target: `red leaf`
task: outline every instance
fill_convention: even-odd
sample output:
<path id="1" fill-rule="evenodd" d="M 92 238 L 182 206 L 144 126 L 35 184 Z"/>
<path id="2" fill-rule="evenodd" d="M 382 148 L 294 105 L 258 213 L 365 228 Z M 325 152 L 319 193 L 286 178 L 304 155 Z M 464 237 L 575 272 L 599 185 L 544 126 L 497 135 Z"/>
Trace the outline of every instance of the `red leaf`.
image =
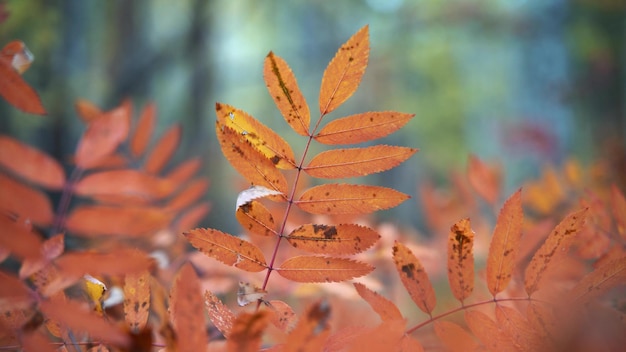
<path id="1" fill-rule="evenodd" d="M 337 282 L 347 280 L 365 275 L 375 269 L 369 264 L 345 258 L 338 258 L 315 256 L 297 256 L 289 259 L 282 263 L 279 268 L 275 269 L 281 276 L 292 281 L 299 282 Z"/>
<path id="2" fill-rule="evenodd" d="M 42 269 L 50 263 L 54 259 L 61 255 L 64 250 L 64 234 L 58 234 L 46 240 L 40 245 L 39 250 L 40 255 L 35 258 L 28 258 L 24 260 L 20 269 L 19 274 L 20 278 L 25 278 Z"/>
<path id="3" fill-rule="evenodd" d="M 186 263 L 180 270 L 176 277 L 171 291 L 170 310 L 172 321 L 176 335 L 178 351 L 185 352 L 193 352 L 205 349 L 208 342 L 205 325 L 203 302 L 202 296 L 200 290 L 200 282 L 191 265 Z"/>
<path id="4" fill-rule="evenodd" d="M 160 139 L 145 160 L 143 167 L 147 173 L 156 174 L 160 172 L 170 159 L 176 150 L 180 142 L 182 133 L 182 127 L 179 125 L 175 125 L 168 130 Z"/>
<path id="5" fill-rule="evenodd" d="M 1 165 L 17 175 L 29 181 L 50 189 L 61 189 L 64 185 L 66 176 L 62 166 L 56 160 L 44 153 L 11 137 L 0 135 L 0 165 Z"/>

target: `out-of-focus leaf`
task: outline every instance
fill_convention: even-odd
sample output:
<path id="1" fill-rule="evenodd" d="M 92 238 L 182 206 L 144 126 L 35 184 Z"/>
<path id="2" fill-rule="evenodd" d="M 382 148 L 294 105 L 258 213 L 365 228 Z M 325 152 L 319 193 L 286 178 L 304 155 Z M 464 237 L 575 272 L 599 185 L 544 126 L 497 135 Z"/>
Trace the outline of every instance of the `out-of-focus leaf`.
<path id="1" fill-rule="evenodd" d="M 137 158 L 144 154 L 149 143 L 156 123 L 156 105 L 153 103 L 149 103 L 144 108 L 135 127 L 134 131 L 130 140 L 129 145 L 130 151 L 133 157 Z"/>
<path id="2" fill-rule="evenodd" d="M 206 349 L 208 341 L 205 326 L 205 318 L 202 295 L 200 291 L 200 282 L 191 265 L 186 263 L 180 270 L 174 281 L 170 296 L 170 312 L 172 321 L 176 335 L 178 352 L 193 352 Z"/>
<path id="3" fill-rule="evenodd" d="M 10 137 L 0 135 L 0 165 L 8 169 L 17 175 L 29 181 L 50 189 L 61 189 L 64 185 L 66 176 L 62 166 L 53 158 L 39 150 Z"/>
<path id="4" fill-rule="evenodd" d="M 470 296 L 474 287 L 474 258 L 473 253 L 474 233 L 471 227 L 469 217 L 459 221 L 451 227 L 448 238 L 448 278 L 453 295 L 461 302 L 466 298 Z"/>
<path id="5" fill-rule="evenodd" d="M 158 174 L 169 161 L 176 150 L 180 142 L 182 134 L 182 126 L 176 125 L 170 128 L 159 140 L 147 157 L 143 166 L 145 171 L 152 174 Z"/>
<path id="6" fill-rule="evenodd" d="M 158 208 L 150 207 L 120 207 L 97 205 L 90 206 L 86 205 L 75 207 L 66 220 L 66 229 L 74 234 L 87 237 L 108 236 L 125 236 L 136 237 L 150 234 L 167 227 L 174 214 L 167 213 Z"/>
<path id="7" fill-rule="evenodd" d="M 52 205 L 49 198 L 39 190 L 31 188 L 9 177 L 4 174 L 0 173 L 0 209 L 10 214 L 17 215 L 39 225 L 46 226 L 51 224 L 53 219 L 53 214 Z"/>
<path id="8" fill-rule="evenodd" d="M 396 241 L 393 247 L 393 259 L 398 273 L 402 282 L 412 299 L 421 310 L 428 314 L 431 314 L 436 304 L 436 298 L 432 284 L 428 276 L 419 260 L 408 247 L 401 243 Z"/>

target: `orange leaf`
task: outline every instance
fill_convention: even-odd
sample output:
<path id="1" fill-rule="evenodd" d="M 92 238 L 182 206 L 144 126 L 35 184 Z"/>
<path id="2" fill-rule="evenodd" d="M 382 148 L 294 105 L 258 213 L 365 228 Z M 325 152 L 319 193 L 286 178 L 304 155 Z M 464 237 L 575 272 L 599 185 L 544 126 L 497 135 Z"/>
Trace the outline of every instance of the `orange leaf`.
<path id="1" fill-rule="evenodd" d="M 619 232 L 623 239 L 626 239 L 626 199 L 619 189 L 614 185 L 612 185 L 611 190 L 611 206 L 617 227 Z"/>
<path id="2" fill-rule="evenodd" d="M 257 201 L 250 201 L 239 207 L 236 212 L 236 218 L 244 229 L 248 232 L 263 236 L 268 236 L 277 234 L 273 217 L 270 211 L 261 203 Z"/>
<path id="3" fill-rule="evenodd" d="M 374 230 L 367 227 L 354 224 L 324 225 L 307 224 L 299 227 L 292 231 L 287 238 L 288 241 L 293 247 L 317 254 L 346 255 L 359 253 L 365 251 L 378 241 L 380 235 Z"/>
<path id="4" fill-rule="evenodd" d="M 425 271 L 418 258 L 414 255 L 410 249 L 400 242 L 395 241 L 393 248 L 393 257 L 395 265 L 401 280 L 410 295 L 412 299 L 420 309 L 430 315 L 436 304 L 436 297 L 431 283 Z"/>
<path id="5" fill-rule="evenodd" d="M 541 337 L 532 327 L 526 318 L 516 309 L 500 305 L 496 305 L 496 321 L 501 330 L 509 336 L 514 341 L 516 346 L 519 346 L 518 350 L 529 351 L 539 351 L 544 350 Z"/>
<path id="6" fill-rule="evenodd" d="M 138 333 L 145 328 L 148 319 L 150 307 L 150 274 L 147 270 L 142 272 L 130 273 L 125 276 L 124 283 L 124 303 L 123 301 L 125 320 L 133 333 Z"/>
<path id="7" fill-rule="evenodd" d="M 176 335 L 177 345 L 177 351 L 186 352 L 192 352 L 205 349 L 208 342 L 208 338 L 206 333 L 203 303 L 201 291 L 200 282 L 192 266 L 188 262 L 180 270 L 176 276 L 170 295 L 170 314 Z"/>
<path id="8" fill-rule="evenodd" d="M 46 115 L 47 113 L 41 102 L 40 98 L 36 91 L 29 85 L 11 65 L 10 63 L 4 60 L 0 60 L 0 95 L 10 104 L 18 109 L 28 113 L 40 115 Z"/>
<path id="9" fill-rule="evenodd" d="M 495 204 L 500 193 L 501 183 L 501 177 L 500 172 L 497 168 L 489 166 L 473 155 L 470 155 L 468 159 L 468 170 L 467 170 L 469 182 L 479 195 L 491 204 Z"/>
<path id="10" fill-rule="evenodd" d="M 621 258 L 609 261 L 596 269 L 582 278 L 573 288 L 568 291 L 568 299 L 577 306 L 584 304 L 597 297 L 602 295 L 611 289 L 619 285 L 623 285 L 626 280 L 626 256 Z"/>
<path id="11" fill-rule="evenodd" d="M 60 299 L 46 300 L 41 302 L 39 307 L 46 317 L 64 325 L 73 330 L 77 331 L 86 332 L 92 339 L 96 339 L 122 347 L 127 347 L 130 343 L 130 338 L 116 325 L 86 309 L 84 304 L 76 301 L 67 301 Z"/>
<path id="12" fill-rule="evenodd" d="M 231 165 L 245 178 L 254 185 L 258 185 L 281 192 L 286 194 L 288 186 L 284 175 L 278 170 L 273 162 L 266 158 L 248 141 L 242 138 L 240 134 L 231 128 L 221 125 L 217 122 L 216 125 L 216 130 L 221 148 L 224 155 Z"/>
<path id="13" fill-rule="evenodd" d="M 271 321 L 271 313 L 267 311 L 257 311 L 253 313 L 242 312 L 236 318 L 230 331 L 229 337 L 226 343 L 226 351 L 251 352 L 256 352 L 260 350 L 261 346 L 263 332 Z"/>
<path id="14" fill-rule="evenodd" d="M 546 239 L 542 246 L 535 253 L 525 271 L 525 279 L 524 283 L 526 292 L 529 296 L 540 288 L 539 286 L 551 263 L 556 262 L 566 256 L 575 236 L 582 227 L 585 219 L 587 208 L 571 213 L 559 223 Z"/>
<path id="15" fill-rule="evenodd" d="M 411 341 L 407 340 L 405 343 L 411 344 L 411 349 L 401 349 L 401 343 L 403 342 L 405 323 L 404 319 L 402 320 L 386 321 L 371 329 L 366 329 L 366 333 L 354 340 L 348 350 L 349 352 L 372 351 L 412 351 L 419 352 L 423 351 L 422 346 L 415 340 Z"/>
<path id="16" fill-rule="evenodd" d="M 457 324 L 449 321 L 442 320 L 434 321 L 434 332 L 449 352 L 456 352 L 475 351 L 478 349 L 479 345 L 474 339 L 470 333 Z"/>
<path id="17" fill-rule="evenodd" d="M 279 135 L 271 129 L 260 122 L 247 113 L 232 106 L 220 103 L 216 103 L 216 108 L 217 120 L 220 126 L 225 126 L 233 130 L 244 140 L 248 142 L 256 149 L 267 159 L 271 161 L 276 167 L 283 169 L 290 169 L 295 168 L 294 154 L 288 143 Z"/>
<path id="18" fill-rule="evenodd" d="M 39 250 L 40 255 L 35 258 L 28 258 L 23 261 L 19 273 L 20 278 L 25 278 L 42 269 L 50 263 L 54 259 L 61 255 L 64 250 L 64 234 L 58 234 L 46 240 L 40 245 Z"/>
<path id="19" fill-rule="evenodd" d="M 106 236 L 127 236 L 136 237 L 150 234 L 167 227 L 172 218 L 172 214 L 167 213 L 160 209 L 152 207 L 119 207 L 99 205 L 90 206 L 86 205 L 76 207 L 69 216 L 66 221 L 66 229 L 76 235 L 89 237 Z"/>
<path id="20" fill-rule="evenodd" d="M 174 224 L 172 224 L 170 228 L 177 233 L 197 226 L 210 210 L 211 208 L 210 204 L 206 202 L 202 202 L 187 210 L 175 220 Z"/>
<path id="21" fill-rule="evenodd" d="M 234 266 L 246 271 L 257 272 L 264 270 L 267 266 L 263 254 L 259 248 L 251 243 L 226 233 L 213 229 L 208 229 L 198 228 L 182 233 L 192 245 L 206 255 L 222 262 L 227 265 Z"/>
<path id="22" fill-rule="evenodd" d="M 40 330 L 33 331 L 25 331 L 20 334 L 20 338 L 21 350 L 26 351 L 51 352 L 60 352 L 60 350 L 54 348 L 50 341 L 48 337 L 45 333 Z"/>
<path id="23" fill-rule="evenodd" d="M 198 157 L 192 158 L 185 161 L 179 165 L 169 173 L 167 174 L 166 178 L 170 179 L 173 183 L 181 184 L 185 182 L 191 178 L 199 170 L 202 165 L 202 159 Z"/>
<path id="24" fill-rule="evenodd" d="M 130 139 L 129 146 L 130 151 L 133 157 L 137 158 L 144 154 L 149 143 L 156 124 L 156 105 L 153 103 L 149 103 L 144 108 L 135 127 L 133 135 Z"/>
<path id="25" fill-rule="evenodd" d="M 205 299 L 205 304 L 207 309 L 208 315 L 210 319 L 216 328 L 228 339 L 232 328 L 236 318 L 235 314 L 225 305 L 223 303 L 218 297 L 208 290 L 206 290 L 204 295 Z"/>
<path id="26" fill-rule="evenodd" d="M 510 282 L 515 264 L 516 257 L 516 253 L 519 247 L 522 234 L 523 213 L 521 201 L 521 189 L 507 199 L 500 211 L 494 230 L 487 259 L 486 270 L 486 279 L 489 290 L 493 296 L 504 290 Z"/>
<path id="27" fill-rule="evenodd" d="M 75 162 L 77 166 L 83 169 L 88 169 L 97 165 L 101 160 L 114 152 L 120 143 L 126 139 L 129 129 L 131 104 L 128 102 L 110 111 L 105 113 L 100 117 L 90 122 L 86 130 L 78 144 L 75 156 Z"/>
<path id="28" fill-rule="evenodd" d="M 79 181 L 75 186 L 75 192 L 79 195 L 97 198 L 100 196 L 119 198 L 123 200 L 135 200 L 152 201 L 164 198 L 172 193 L 177 185 L 170 180 L 156 177 L 141 171 L 130 169 L 118 170 L 103 171 L 90 174 Z"/>
<path id="29" fill-rule="evenodd" d="M 285 351 L 320 351 L 324 350 L 323 345 L 329 334 L 330 328 L 328 320 L 330 319 L 331 309 L 327 301 L 321 301 L 315 303 L 307 308 L 300 318 L 297 324 L 287 337 L 283 349 Z"/>
<path id="30" fill-rule="evenodd" d="M 28 187 L 1 173 L 0 174 L 0 208 L 10 214 L 17 215 L 39 225 L 46 226 L 51 224 L 53 219 L 53 214 L 52 205 L 48 197 L 39 190 Z"/>
<path id="31" fill-rule="evenodd" d="M 66 176 L 62 166 L 56 160 L 44 153 L 11 137 L 0 135 L 0 165 L 8 169 L 17 175 L 29 181 L 50 189 L 61 189 L 65 182 Z"/>
<path id="32" fill-rule="evenodd" d="M 202 178 L 200 178 L 189 182 L 185 184 L 183 189 L 173 198 L 168 202 L 167 209 L 176 211 L 187 207 L 197 201 L 206 194 L 206 192 L 209 186 L 209 180 Z"/>
<path id="33" fill-rule="evenodd" d="M 103 114 L 102 110 L 92 103 L 84 99 L 77 99 L 74 105 L 76 111 L 80 119 L 85 123 L 89 123 L 98 118 L 102 116 Z"/>
<path id="34" fill-rule="evenodd" d="M 381 145 L 362 148 L 340 149 L 326 151 L 316 155 L 304 169 L 310 176 L 321 178 L 339 178 L 363 176 L 388 170 L 397 166 L 413 155 L 418 150 L 404 147 Z"/>
<path id="35" fill-rule="evenodd" d="M 339 282 L 366 275 L 374 269 L 371 265 L 361 262 L 345 258 L 339 258 L 315 256 L 297 256 L 289 259 L 282 263 L 279 268 L 275 269 L 281 276 L 292 281 L 299 282 Z"/>
<path id="36" fill-rule="evenodd" d="M 461 302 L 466 298 L 470 296 L 474 287 L 474 260 L 473 253 L 474 233 L 470 226 L 470 220 L 467 218 L 459 221 L 452 226 L 449 233 L 448 242 L 448 278 L 453 295 Z"/>
<path id="37" fill-rule="evenodd" d="M 334 120 L 325 125 L 319 133 L 313 138 L 320 143 L 332 145 L 343 144 L 354 144 L 374 140 L 388 135 L 402 128 L 415 115 L 391 111 L 383 112 L 369 112 L 357 114 Z"/>
<path id="38" fill-rule="evenodd" d="M 485 314 L 476 310 L 467 310 L 465 313 L 465 319 L 470 329 L 475 335 L 489 351 L 518 351 L 515 347 L 514 341 L 507 335 L 500 331 L 497 324 Z"/>
<path id="39" fill-rule="evenodd" d="M 310 114 L 309 108 L 303 95 L 299 88 L 295 77 L 291 69 L 283 59 L 270 52 L 267 56 L 264 63 L 264 79 L 269 92 L 278 108 L 289 125 L 300 135 L 305 136 L 309 136 Z"/>
<path id="40" fill-rule="evenodd" d="M 4 271 L 0 270 L 0 299 L 2 304 L 1 311 L 3 316 L 0 321 L 0 327 L 6 327 L 3 323 L 7 323 L 13 317 L 5 314 L 12 309 L 20 310 L 32 305 L 37 297 L 36 293 L 29 288 L 24 282 L 11 274 L 7 273 Z M 20 327 L 23 324 L 19 324 L 16 328 Z"/>
<path id="41" fill-rule="evenodd" d="M 182 127 L 177 124 L 166 131 L 164 135 L 159 140 L 157 144 L 147 156 L 143 166 L 143 168 L 147 173 L 156 174 L 160 172 L 170 159 L 176 150 L 180 142 L 182 133 Z"/>
<path id="42" fill-rule="evenodd" d="M 387 322 L 397 320 L 403 321 L 404 317 L 396 305 L 391 301 L 377 293 L 369 289 L 364 285 L 360 283 L 353 283 L 358 293 L 374 310 L 379 316 L 383 322 Z"/>
<path id="43" fill-rule="evenodd" d="M 292 330 L 297 322 L 298 319 L 295 312 L 293 310 L 288 304 L 282 301 L 278 300 L 272 300 L 266 303 L 268 307 L 274 314 L 272 321 L 273 324 L 283 332 L 287 332 Z"/>
<path id="44" fill-rule="evenodd" d="M 295 203 L 298 207 L 307 212 L 315 214 L 365 214 L 394 207 L 411 197 L 393 189 L 378 186 L 374 186 L 343 184 L 326 184 L 307 189 Z"/>
<path id="45" fill-rule="evenodd" d="M 319 103 L 320 113 L 324 115 L 332 111 L 347 100 L 357 90 L 368 63 L 369 51 L 369 37 L 368 26 L 364 26 L 345 43 L 341 46 L 327 67 L 322 78 Z"/>

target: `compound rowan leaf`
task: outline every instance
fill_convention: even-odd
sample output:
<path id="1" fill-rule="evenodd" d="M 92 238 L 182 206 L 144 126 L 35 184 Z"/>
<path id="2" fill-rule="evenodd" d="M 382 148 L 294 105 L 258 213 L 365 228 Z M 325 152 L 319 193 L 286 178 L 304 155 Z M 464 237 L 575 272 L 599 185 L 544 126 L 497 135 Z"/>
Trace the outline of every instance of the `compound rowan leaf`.
<path id="1" fill-rule="evenodd" d="M 317 254 L 342 255 L 356 254 L 365 251 L 378 241 L 380 235 L 373 229 L 355 224 L 324 225 L 312 224 L 306 224 L 295 229 L 288 235 L 287 240 L 293 247 Z"/>
<path id="2" fill-rule="evenodd" d="M 208 342 L 208 338 L 206 333 L 202 294 L 200 290 L 200 282 L 191 264 L 188 263 L 183 266 L 175 277 L 170 296 L 170 314 L 176 335 L 177 343 L 177 350 L 183 352 L 192 352 L 204 349 Z"/>
<path id="3" fill-rule="evenodd" d="M 471 227 L 469 217 L 459 221 L 452 226 L 449 233 L 448 242 L 448 278 L 453 295 L 461 302 L 466 298 L 470 296 L 474 287 L 474 259 L 473 255 L 474 233 Z"/>
<path id="4" fill-rule="evenodd" d="M 368 63 L 369 53 L 369 37 L 368 26 L 364 26 L 345 43 L 341 46 L 333 58 L 328 65 L 323 75 L 320 91 L 319 105 L 320 113 L 324 115 L 332 111 L 343 103 L 357 90 Z"/>
<path id="5" fill-rule="evenodd" d="M 578 211 L 571 213 L 557 225 L 553 231 L 548 236 L 540 248 L 536 251 L 526 269 L 524 283 L 526 292 L 529 296 L 539 289 L 543 278 L 550 267 L 550 264 L 558 261 L 566 256 L 575 236 L 583 226 L 586 217 L 587 207 Z"/>
<path id="6" fill-rule="evenodd" d="M 99 107 L 85 99 L 77 99 L 74 104 L 75 109 L 79 117 L 83 122 L 88 123 L 102 116 L 103 112 Z"/>
<path id="7" fill-rule="evenodd" d="M 410 198 L 410 196 L 390 188 L 375 186 L 343 184 L 326 184 L 307 189 L 295 203 L 300 208 L 308 213 L 319 214 L 365 214 L 394 207 L 406 200 Z"/>
<path id="8" fill-rule="evenodd" d="M 168 179 L 160 178 L 138 170 L 128 169 L 96 172 L 86 176 L 76 183 L 75 190 L 76 194 L 111 201 L 118 199 L 117 203 L 121 203 L 127 201 L 137 200 L 147 202 L 158 200 L 164 198 L 172 193 L 178 185 Z"/>
<path id="9" fill-rule="evenodd" d="M 263 332 L 267 327 L 271 321 L 272 315 L 270 312 L 264 310 L 260 310 L 253 313 L 242 312 L 235 318 L 226 343 L 226 350 L 229 351 L 254 352 L 259 351 L 261 346 Z"/>
<path id="10" fill-rule="evenodd" d="M 51 200 L 43 192 L 25 185 L 4 174 L 0 173 L 0 205 L 0 209 L 9 214 L 17 215 L 22 218 L 27 219 L 32 222 L 39 225 L 46 226 L 51 224 L 54 216 Z"/>
<path id="11" fill-rule="evenodd" d="M 265 259 L 260 249 L 252 243 L 215 229 L 198 228 L 182 233 L 192 245 L 206 255 L 220 261 L 224 264 L 234 266 L 243 270 L 253 272 L 258 272 L 263 270 L 267 267 Z"/>
<path id="12" fill-rule="evenodd" d="M 480 345 L 475 340 L 470 333 L 457 324 L 449 321 L 441 320 L 434 321 L 434 332 L 449 352 L 455 352 L 476 351 Z"/>
<path id="13" fill-rule="evenodd" d="M 177 125 L 170 127 L 158 141 L 150 153 L 146 157 L 143 168 L 146 172 L 153 174 L 158 174 L 169 161 L 176 150 L 181 140 L 182 132 L 182 126 L 178 124 Z"/>
<path id="14" fill-rule="evenodd" d="M 229 162 L 239 173 L 243 177 L 254 185 L 259 185 L 286 194 L 288 185 L 285 176 L 276 168 L 275 164 L 264 156 L 247 140 L 234 130 L 217 122 L 216 125 L 216 130 L 221 148 L 224 155 Z"/>
<path id="15" fill-rule="evenodd" d="M 495 322 L 485 314 L 476 310 L 467 310 L 465 313 L 465 320 L 473 333 L 489 351 L 517 351 L 514 341 L 500 330 Z"/>
<path id="16" fill-rule="evenodd" d="M 116 149 L 126 138 L 129 132 L 131 108 L 130 102 L 126 102 L 120 106 L 110 111 L 106 112 L 100 117 L 92 121 L 88 124 L 87 128 L 78 144 L 74 160 L 77 166 L 83 169 L 88 169 L 98 165 L 104 158 L 112 154 Z"/>
<path id="17" fill-rule="evenodd" d="M 309 283 L 318 282 L 339 282 L 366 275 L 374 269 L 371 265 L 351 259 L 316 256 L 297 256 L 289 259 L 282 263 L 279 268 L 274 269 L 283 277 L 292 281 Z"/>
<path id="18" fill-rule="evenodd" d="M 470 155 L 468 159 L 468 169 L 467 171 L 469 182 L 478 194 L 491 204 L 495 204 L 499 196 L 501 187 L 501 178 L 500 171 L 495 167 L 489 166 L 474 155 Z"/>
<path id="19" fill-rule="evenodd" d="M 275 166 L 282 169 L 290 169 L 295 168 L 294 154 L 288 143 L 279 135 L 271 129 L 260 122 L 247 113 L 232 106 L 226 104 L 216 103 L 216 108 L 217 120 L 220 126 L 225 126 L 233 130 L 243 139 L 247 141 Z"/>
<path id="20" fill-rule="evenodd" d="M 147 271 L 142 271 L 140 272 L 130 273 L 125 276 L 123 289 L 124 291 L 124 300 L 123 304 L 125 320 L 130 329 L 133 333 L 138 333 L 145 328 L 148 319 L 150 308 L 150 273 Z"/>
<path id="21" fill-rule="evenodd" d="M 25 227 L 25 226 L 14 221 L 3 214 L 0 214 L 0 247 L 12 253 L 19 258 L 27 258 L 34 260 L 41 256 L 40 248 L 41 248 L 43 242 L 39 236 Z"/>
<path id="22" fill-rule="evenodd" d="M 285 351 L 320 351 L 324 350 L 323 345 L 330 332 L 329 320 L 331 313 L 331 307 L 327 301 L 323 300 L 315 303 L 307 308 L 298 321 L 297 324 L 287 337 L 283 349 Z"/>
<path id="23" fill-rule="evenodd" d="M 20 177 L 49 189 L 61 189 L 65 182 L 66 176 L 62 166 L 53 158 L 37 149 L 36 149 L 10 137 L 0 135 L 0 165 L 9 170 Z"/>
<path id="24" fill-rule="evenodd" d="M 66 228 L 75 235 L 87 237 L 110 236 L 124 236 L 137 237 L 151 234 L 159 230 L 166 228 L 173 218 L 173 214 L 165 212 L 164 210 L 154 207 L 124 206 L 85 205 L 77 207 L 71 212 L 66 221 Z"/>
<path id="25" fill-rule="evenodd" d="M 330 145 L 353 144 L 365 142 L 384 137 L 402 128 L 415 114 L 409 114 L 392 111 L 385 111 L 383 112 L 369 112 L 352 115 L 334 120 L 325 125 L 320 132 L 313 137 L 317 142 Z"/>
<path id="26" fill-rule="evenodd" d="M 232 328 L 236 319 L 236 315 L 214 294 L 207 290 L 204 295 L 205 299 L 205 305 L 207 309 L 208 315 L 211 321 L 216 328 L 227 338 L 229 337 Z"/>
<path id="27" fill-rule="evenodd" d="M 571 289 L 567 293 L 568 299 L 574 304 L 579 305 L 584 304 L 597 297 L 602 295 L 616 286 L 624 284 L 626 280 L 626 257 L 622 257 L 605 263 L 585 276 Z"/>
<path id="28" fill-rule="evenodd" d="M 297 84 L 295 76 L 290 68 L 284 60 L 270 52 L 267 56 L 264 63 L 264 79 L 269 92 L 276 105 L 287 122 L 298 134 L 305 136 L 309 136 L 310 114 L 309 108 L 304 97 Z"/>
<path id="29" fill-rule="evenodd" d="M 47 113 L 41 102 L 40 98 L 36 91 L 21 77 L 20 73 L 12 66 L 12 62 L 4 59 L 0 60 L 0 95 L 10 104 L 22 111 L 33 114 L 44 115 Z"/>
<path id="30" fill-rule="evenodd" d="M 377 293 L 369 289 L 364 285 L 360 283 L 353 283 L 358 293 L 372 308 L 379 316 L 383 322 L 396 321 L 401 321 L 405 319 L 397 306 L 391 301 Z"/>
<path id="31" fill-rule="evenodd" d="M 378 145 L 361 148 L 339 149 L 325 151 L 315 156 L 304 169 L 306 173 L 314 177 L 323 178 L 337 178 L 356 177 L 363 176 L 388 170 L 397 166 L 413 155 L 418 150 L 413 148 L 383 145 Z"/>
<path id="32" fill-rule="evenodd" d="M 144 154 L 149 143 L 156 124 L 156 105 L 153 103 L 148 103 L 143 109 L 129 142 L 129 148 L 133 157 L 137 158 Z"/>
<path id="33" fill-rule="evenodd" d="M 410 249 L 400 242 L 395 241 L 393 248 L 393 259 L 398 273 L 402 282 L 412 299 L 421 310 L 430 315 L 436 304 L 436 297 L 430 280 L 418 258 L 414 255 Z"/>
<path id="34" fill-rule="evenodd" d="M 251 233 L 263 236 L 271 236 L 272 234 L 277 235 L 277 231 L 273 217 L 270 211 L 261 203 L 257 201 L 250 201 L 239 207 L 236 212 L 236 217 L 243 229 Z"/>
<path id="35" fill-rule="evenodd" d="M 521 189 L 507 199 L 500 211 L 494 230 L 491 241 L 487 258 L 486 271 L 486 279 L 488 288 L 493 296 L 504 290 L 510 282 L 515 264 L 516 254 L 519 247 L 522 234 L 523 213 L 521 199 Z"/>

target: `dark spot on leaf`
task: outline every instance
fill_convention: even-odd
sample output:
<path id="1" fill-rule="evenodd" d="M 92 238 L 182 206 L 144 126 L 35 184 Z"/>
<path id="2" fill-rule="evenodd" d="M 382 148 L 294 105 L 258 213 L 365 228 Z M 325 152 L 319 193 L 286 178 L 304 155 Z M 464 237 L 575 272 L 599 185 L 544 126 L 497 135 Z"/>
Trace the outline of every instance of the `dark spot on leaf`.
<path id="1" fill-rule="evenodd" d="M 279 163 L 281 159 L 279 156 L 276 155 L 274 156 L 270 159 L 273 164 L 275 165 Z"/>
<path id="2" fill-rule="evenodd" d="M 410 264 L 403 265 L 401 268 L 401 270 L 407 277 L 412 279 L 414 277 L 413 272 L 415 269 L 415 265 L 412 263 L 408 263 Z"/>

